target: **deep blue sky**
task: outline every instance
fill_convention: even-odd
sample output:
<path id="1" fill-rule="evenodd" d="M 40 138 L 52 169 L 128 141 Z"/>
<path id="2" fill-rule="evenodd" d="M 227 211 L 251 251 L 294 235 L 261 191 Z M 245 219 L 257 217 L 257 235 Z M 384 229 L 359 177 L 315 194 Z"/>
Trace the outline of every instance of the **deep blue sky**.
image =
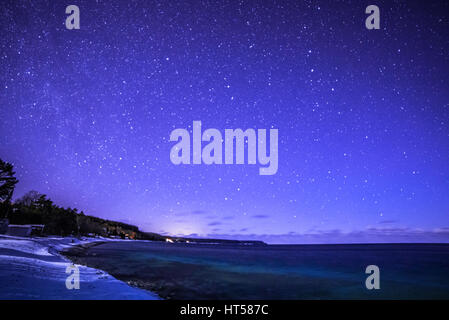
<path id="1" fill-rule="evenodd" d="M 0 15 L 0 158 L 13 163 L 20 181 L 15 192 L 16 198 L 33 189 L 46 194 L 59 205 L 75 207 L 89 214 L 136 224 L 143 230 L 166 233 L 255 238 L 278 242 L 296 242 L 300 241 L 339 242 L 346 232 L 348 241 L 408 238 L 412 241 L 449 239 L 449 20 L 449 2 L 443 1 L 75 1 L 2 1 Z M 258 165 L 175 166 L 170 161 L 170 133 L 175 128 L 190 129 L 194 120 L 201 120 L 204 128 L 279 129 L 279 170 L 275 176 L 259 176 Z M 81 30 L 65 30 L 65 6 L 77 4 L 81 12 Z M 380 7 L 381 31 L 365 29 L 365 6 L 375 4 Z"/>

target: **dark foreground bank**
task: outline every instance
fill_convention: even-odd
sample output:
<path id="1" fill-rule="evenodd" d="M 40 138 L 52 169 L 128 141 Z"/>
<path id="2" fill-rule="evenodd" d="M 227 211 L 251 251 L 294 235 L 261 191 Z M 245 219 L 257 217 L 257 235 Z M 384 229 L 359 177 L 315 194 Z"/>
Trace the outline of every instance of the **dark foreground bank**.
<path id="1" fill-rule="evenodd" d="M 104 270 L 117 278 L 134 286 L 152 291 L 167 299 L 449 299 L 449 244 L 384 244 L 338 245 L 277 245 L 259 246 L 188 244 L 179 244 L 131 241 L 133 242 L 109 242 L 84 248 L 71 249 L 67 254 L 70 259 L 76 263 Z M 380 290 L 368 290 L 365 285 L 366 277 L 365 270 L 368 265 L 377 265 L 380 270 Z"/>

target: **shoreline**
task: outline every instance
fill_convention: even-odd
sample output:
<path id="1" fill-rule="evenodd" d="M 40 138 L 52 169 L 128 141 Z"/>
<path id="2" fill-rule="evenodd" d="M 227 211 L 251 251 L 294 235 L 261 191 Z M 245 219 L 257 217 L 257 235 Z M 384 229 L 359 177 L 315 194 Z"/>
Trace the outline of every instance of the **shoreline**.
<path id="1" fill-rule="evenodd" d="M 150 285 L 148 282 L 138 279 L 134 278 L 130 280 L 123 279 L 120 275 L 114 275 L 96 266 L 92 267 L 85 258 L 87 257 L 87 252 L 89 249 L 103 244 L 117 242 L 122 242 L 116 239 L 113 239 L 109 241 L 100 240 L 84 244 L 78 244 L 60 251 L 60 254 L 75 264 L 103 271 L 104 272 L 110 274 L 118 280 L 134 288 L 155 294 L 162 300 L 167 300 L 171 299 L 171 294 L 166 292 L 162 287 Z M 130 240 L 128 241 L 144 243 L 149 242 L 148 240 Z"/>
<path id="2" fill-rule="evenodd" d="M 81 238 L 67 237 L 37 237 L 33 238 L 8 236 L 0 235 L 0 281 L 2 285 L 0 289 L 0 300 L 130 300 L 157 300 L 161 299 L 156 293 L 133 286 L 116 278 L 103 270 L 78 264 L 66 255 L 71 250 L 83 251 L 95 246 L 108 242 L 110 239 Z M 69 275 L 67 268 L 73 264 L 78 266 L 80 278 L 80 290 L 67 290 L 65 282 Z"/>
<path id="3" fill-rule="evenodd" d="M 76 255 L 81 254 L 88 250 L 89 248 L 97 246 L 105 243 L 108 241 L 101 240 L 97 240 L 99 241 L 94 241 L 86 243 L 78 244 L 74 245 L 70 247 L 64 248 L 58 251 L 58 253 L 65 257 L 78 256 Z"/>

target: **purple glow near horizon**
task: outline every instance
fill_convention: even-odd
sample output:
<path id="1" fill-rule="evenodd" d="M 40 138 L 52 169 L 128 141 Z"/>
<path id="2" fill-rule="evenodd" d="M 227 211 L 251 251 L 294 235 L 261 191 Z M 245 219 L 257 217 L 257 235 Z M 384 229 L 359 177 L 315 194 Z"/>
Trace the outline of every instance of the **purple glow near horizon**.
<path id="1" fill-rule="evenodd" d="M 381 30 L 365 30 L 365 1 L 169 1 L 75 1 L 81 12 L 81 30 L 65 30 L 65 1 L 6 1 L 1 4 L 0 142 L 0 158 L 14 164 L 19 180 L 15 193 L 15 199 L 31 189 L 46 194 L 59 205 L 79 208 L 88 214 L 138 225 L 143 230 L 175 235 L 184 234 L 260 239 L 272 242 L 338 242 L 379 241 L 386 228 L 394 241 L 449 241 L 449 70 L 448 3 L 443 1 L 421 2 L 416 1 L 378 2 L 381 13 Z M 279 170 L 274 176 L 260 176 L 259 165 L 173 165 L 170 161 L 170 132 L 176 128 L 192 129 L 193 120 L 200 120 L 204 129 L 279 129 Z"/>

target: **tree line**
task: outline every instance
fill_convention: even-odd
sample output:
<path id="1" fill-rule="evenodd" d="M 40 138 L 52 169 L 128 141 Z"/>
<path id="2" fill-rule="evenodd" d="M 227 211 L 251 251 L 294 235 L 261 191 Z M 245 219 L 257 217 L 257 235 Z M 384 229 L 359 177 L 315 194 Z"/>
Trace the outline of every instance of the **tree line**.
<path id="1" fill-rule="evenodd" d="M 13 165 L 0 159 L 0 219 L 8 219 L 10 224 L 38 224 L 45 225 L 43 232 L 45 235 L 74 236 L 91 236 L 118 237 L 122 238 L 156 240 L 165 241 L 165 237 L 158 234 L 142 232 L 135 226 L 119 222 L 103 219 L 97 217 L 86 215 L 83 211 L 79 212 L 76 208 L 64 208 L 57 205 L 45 195 L 35 191 L 30 191 L 20 198 L 13 202 L 12 198 L 15 186 L 19 182 L 13 170 Z"/>

